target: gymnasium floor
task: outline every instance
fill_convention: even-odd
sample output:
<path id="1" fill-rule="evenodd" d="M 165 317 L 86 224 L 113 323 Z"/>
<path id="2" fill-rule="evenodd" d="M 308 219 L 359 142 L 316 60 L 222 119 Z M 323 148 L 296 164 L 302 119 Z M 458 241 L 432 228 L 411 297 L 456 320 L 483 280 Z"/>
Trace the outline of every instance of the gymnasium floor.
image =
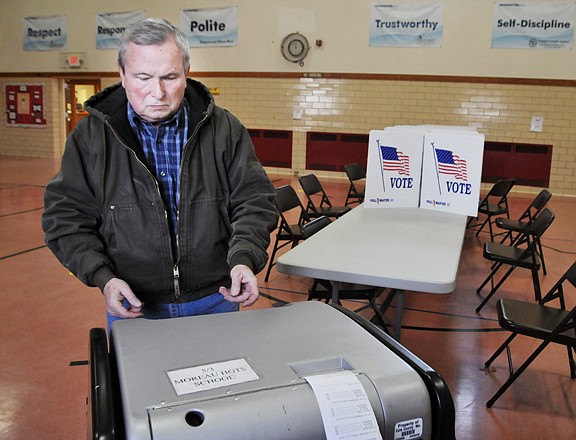
<path id="1" fill-rule="evenodd" d="M 7 440 L 40 439 L 45 440 L 80 439 L 86 437 L 86 400 L 88 389 L 88 333 L 90 328 L 105 326 L 104 303 L 98 290 L 84 286 L 63 268 L 44 245 L 40 222 L 44 185 L 59 167 L 55 160 L 0 156 L 0 393 L 0 438 Z M 448 383 L 456 408 L 456 435 L 459 440 L 478 439 L 572 439 L 576 430 L 576 381 L 570 379 L 565 347 L 550 346 L 490 410 L 484 404 L 506 379 L 508 372 L 505 354 L 496 361 L 491 372 L 481 370 L 483 363 L 506 337 L 498 328 L 495 313 L 496 299 L 501 296 L 529 299 L 533 298 L 531 278 L 527 271 L 517 269 L 497 294 L 478 315 L 474 310 L 482 299 L 474 291 L 488 272 L 490 264 L 482 258 L 482 245 L 489 235 L 483 232 L 477 238 L 473 231 L 467 231 L 460 266 L 456 290 L 448 296 L 406 292 L 402 344 L 440 373 Z M 540 277 L 544 293 L 576 259 L 576 199 L 553 196 L 548 205 L 557 217 L 543 239 L 548 275 Z M 305 301 L 311 280 L 283 275 L 273 270 L 268 284 L 259 276 L 262 297 L 254 307 L 266 308 L 283 301 L 290 302 Z M 321 180 L 335 204 L 343 204 L 348 184 L 344 180 Z M 535 341 L 523 340 L 516 343 L 513 350 L 517 365 L 536 345 Z M 511 197 L 512 217 L 517 217 L 534 196 L 516 194 Z M 363 301 L 347 301 L 343 305 L 369 318 L 370 314 Z M 289 183 L 299 190 L 297 180 L 283 176 L 270 176 L 275 186 Z M 568 306 L 576 302 L 576 294 L 572 293 Z"/>

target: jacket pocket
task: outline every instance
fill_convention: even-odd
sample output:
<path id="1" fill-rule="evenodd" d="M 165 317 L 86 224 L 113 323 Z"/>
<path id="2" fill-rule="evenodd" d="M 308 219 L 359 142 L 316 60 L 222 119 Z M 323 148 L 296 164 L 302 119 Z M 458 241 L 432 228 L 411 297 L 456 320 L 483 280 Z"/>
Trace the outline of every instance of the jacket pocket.
<path id="1" fill-rule="evenodd" d="M 152 203 L 148 205 L 130 204 L 118 204 L 109 206 L 105 215 L 105 221 L 101 232 L 107 247 L 106 253 L 112 261 L 113 267 L 118 276 L 126 281 L 135 292 L 166 293 L 167 286 L 171 286 L 172 262 L 170 241 L 165 210 Z"/>
<path id="2" fill-rule="evenodd" d="M 226 260 L 228 252 L 230 232 L 227 217 L 223 215 L 221 199 L 211 198 L 192 202 L 187 205 L 187 212 L 180 215 L 181 223 L 179 227 L 180 233 L 179 241 L 180 249 L 181 274 L 185 288 L 197 289 L 214 283 L 229 276 L 229 267 Z"/>

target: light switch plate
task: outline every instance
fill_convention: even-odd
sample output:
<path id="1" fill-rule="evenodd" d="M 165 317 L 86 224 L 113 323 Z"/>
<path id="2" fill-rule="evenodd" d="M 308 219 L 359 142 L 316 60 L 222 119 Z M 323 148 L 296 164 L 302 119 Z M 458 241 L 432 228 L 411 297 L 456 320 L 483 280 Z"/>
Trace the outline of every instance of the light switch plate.
<path id="1" fill-rule="evenodd" d="M 297 106 L 293 108 L 293 118 L 294 120 L 298 120 L 302 119 L 304 112 L 304 108 L 300 107 L 301 106 Z"/>

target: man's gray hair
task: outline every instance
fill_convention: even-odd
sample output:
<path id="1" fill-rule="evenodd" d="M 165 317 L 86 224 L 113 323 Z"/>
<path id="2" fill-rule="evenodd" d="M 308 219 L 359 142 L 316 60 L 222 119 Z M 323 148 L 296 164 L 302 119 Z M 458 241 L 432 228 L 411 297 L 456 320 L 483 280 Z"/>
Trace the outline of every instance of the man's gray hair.
<path id="1" fill-rule="evenodd" d="M 147 18 L 131 25 L 122 33 L 118 54 L 118 64 L 124 72 L 126 51 L 130 43 L 138 45 L 161 45 L 173 38 L 182 53 L 184 70 L 187 71 L 190 65 L 189 46 L 187 39 L 183 32 L 166 20 L 157 18 Z"/>

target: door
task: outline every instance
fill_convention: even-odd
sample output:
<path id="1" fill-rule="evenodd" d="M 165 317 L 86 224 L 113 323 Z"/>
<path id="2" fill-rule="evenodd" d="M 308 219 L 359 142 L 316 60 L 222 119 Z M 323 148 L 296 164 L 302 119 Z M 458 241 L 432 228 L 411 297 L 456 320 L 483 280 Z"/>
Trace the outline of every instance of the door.
<path id="1" fill-rule="evenodd" d="M 96 93 L 100 92 L 100 80 L 95 80 L 86 79 L 82 80 L 66 80 L 65 83 L 66 123 L 66 134 L 68 135 L 80 120 L 87 115 L 83 105 L 86 100 Z"/>

